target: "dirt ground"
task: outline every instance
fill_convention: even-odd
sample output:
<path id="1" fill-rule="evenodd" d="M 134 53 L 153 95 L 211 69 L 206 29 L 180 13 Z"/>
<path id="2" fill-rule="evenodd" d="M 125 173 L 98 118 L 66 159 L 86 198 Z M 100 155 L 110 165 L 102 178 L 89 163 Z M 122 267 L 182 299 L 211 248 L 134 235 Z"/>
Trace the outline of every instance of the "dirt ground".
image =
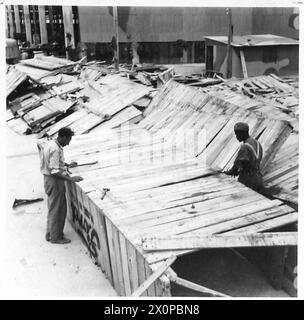
<path id="1" fill-rule="evenodd" d="M 3 265 L 2 279 L 0 285 L 1 296 L 6 299 L 25 298 L 40 299 L 57 298 L 102 298 L 118 296 L 109 282 L 101 271 L 91 260 L 86 249 L 67 221 L 65 227 L 65 235 L 73 241 L 66 245 L 55 245 L 45 241 L 46 207 L 46 197 L 44 193 L 42 179 L 39 170 L 39 157 L 36 149 L 35 136 L 21 136 L 7 129 L 7 157 L 6 170 L 7 174 L 6 193 L 6 210 Z M 195 271 L 201 269 L 203 284 L 209 279 L 215 279 L 216 289 L 221 292 L 226 292 L 233 288 L 232 296 L 288 297 L 285 292 L 273 290 L 259 271 L 241 258 L 226 250 L 212 253 L 202 253 L 204 257 L 195 262 L 193 256 L 190 260 L 194 263 Z M 15 198 L 24 199 L 43 198 L 43 201 L 28 205 L 24 205 L 12 210 L 12 205 Z M 188 260 L 184 269 L 183 265 L 186 259 L 176 268 L 177 274 L 187 273 Z M 172 292 L 176 296 L 190 296 L 181 288 Z M 211 286 L 215 284 L 211 281 Z"/>
<path id="2" fill-rule="evenodd" d="M 47 210 L 46 205 L 46 197 L 44 193 L 42 176 L 39 171 L 39 158 L 36 148 L 34 136 L 20 136 L 7 129 L 7 173 L 6 196 L 7 200 L 6 207 L 4 257 L 3 260 L 4 276 L 0 284 L 1 295 L 5 298 L 37 298 L 100 297 L 109 297 L 118 295 L 98 267 L 92 263 L 86 249 L 67 221 L 65 227 L 65 235 L 73 241 L 69 244 L 65 245 L 50 244 L 44 240 Z M 12 205 L 15 198 L 24 199 L 42 198 L 45 200 L 29 205 L 24 205 L 12 210 Z"/>

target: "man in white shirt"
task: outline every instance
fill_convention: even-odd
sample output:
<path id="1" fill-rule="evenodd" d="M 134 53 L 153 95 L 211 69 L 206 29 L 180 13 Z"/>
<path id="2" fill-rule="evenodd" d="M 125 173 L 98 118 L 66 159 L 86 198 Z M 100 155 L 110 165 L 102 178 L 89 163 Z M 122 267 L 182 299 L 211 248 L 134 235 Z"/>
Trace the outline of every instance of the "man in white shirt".
<path id="1" fill-rule="evenodd" d="M 69 144 L 74 134 L 70 128 L 60 128 L 57 139 L 48 141 L 45 144 L 37 143 L 39 151 L 40 159 L 40 170 L 44 177 L 44 188 L 48 198 L 48 212 L 47 221 L 46 240 L 52 242 L 50 243 L 64 244 L 71 242 L 71 240 L 64 237 L 63 232 L 65 221 L 67 208 L 64 181 L 77 182 L 83 180 L 81 176 L 69 176 L 64 159 L 63 147 Z M 74 162 L 69 165 L 71 167 L 78 164 Z"/>

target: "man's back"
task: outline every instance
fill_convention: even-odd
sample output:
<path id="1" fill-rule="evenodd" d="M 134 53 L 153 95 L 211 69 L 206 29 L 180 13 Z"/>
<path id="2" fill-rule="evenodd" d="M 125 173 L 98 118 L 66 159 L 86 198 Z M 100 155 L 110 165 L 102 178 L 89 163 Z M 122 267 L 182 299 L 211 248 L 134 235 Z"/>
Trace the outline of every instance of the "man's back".
<path id="1" fill-rule="evenodd" d="M 45 175 L 49 175 L 53 174 L 57 172 L 64 172 L 65 167 L 64 166 L 65 164 L 63 150 L 62 148 L 56 140 L 50 140 L 48 141 L 42 142 L 38 142 L 37 145 L 39 151 L 40 161 L 40 169 L 41 173 Z"/>

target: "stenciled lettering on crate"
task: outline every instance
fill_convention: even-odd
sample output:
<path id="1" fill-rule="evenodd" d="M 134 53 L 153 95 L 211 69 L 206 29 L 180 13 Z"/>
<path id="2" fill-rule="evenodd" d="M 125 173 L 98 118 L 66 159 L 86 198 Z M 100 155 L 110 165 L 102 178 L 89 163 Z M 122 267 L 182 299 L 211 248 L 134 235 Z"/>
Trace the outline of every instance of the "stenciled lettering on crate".
<path id="1" fill-rule="evenodd" d="M 101 245 L 99 236 L 96 227 L 97 220 L 90 211 L 90 209 L 83 200 L 80 193 L 76 188 L 76 186 L 71 185 L 69 186 L 70 206 L 71 210 L 70 215 L 70 221 L 73 225 L 74 228 L 81 238 L 89 251 L 89 252 L 93 259 L 99 262 L 100 260 L 99 256 L 101 255 Z"/>

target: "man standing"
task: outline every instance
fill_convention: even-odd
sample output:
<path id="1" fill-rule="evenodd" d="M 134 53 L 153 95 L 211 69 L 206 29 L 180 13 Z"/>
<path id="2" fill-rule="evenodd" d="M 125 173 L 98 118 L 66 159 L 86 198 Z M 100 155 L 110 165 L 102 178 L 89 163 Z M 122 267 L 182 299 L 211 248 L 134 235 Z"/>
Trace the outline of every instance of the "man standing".
<path id="1" fill-rule="evenodd" d="M 69 165 L 65 164 L 64 157 L 63 148 L 69 144 L 74 134 L 70 128 L 60 128 L 57 139 L 48 141 L 46 143 L 42 144 L 38 142 L 37 145 L 39 150 L 40 160 L 40 170 L 44 177 L 44 188 L 48 198 L 47 202 L 48 206 L 47 226 L 46 235 L 46 240 L 52 242 L 50 243 L 64 244 L 71 242 L 71 240 L 64 237 L 63 232 L 65 221 L 67 208 L 64 181 L 77 182 L 83 180 L 81 176 L 75 176 L 73 177 L 69 176 L 67 171 L 68 167 L 76 166 L 78 164 L 74 162 Z"/>
<path id="2" fill-rule="evenodd" d="M 263 151 L 260 143 L 255 139 L 249 136 L 249 127 L 247 123 L 239 122 L 234 127 L 235 134 L 238 141 L 243 142 L 243 143 L 240 147 L 232 168 L 224 173 L 235 176 L 239 176 L 238 181 L 251 188 L 257 191 L 261 191 L 263 187 L 263 183 L 262 176 L 260 170 L 260 164 L 263 155 Z"/>

